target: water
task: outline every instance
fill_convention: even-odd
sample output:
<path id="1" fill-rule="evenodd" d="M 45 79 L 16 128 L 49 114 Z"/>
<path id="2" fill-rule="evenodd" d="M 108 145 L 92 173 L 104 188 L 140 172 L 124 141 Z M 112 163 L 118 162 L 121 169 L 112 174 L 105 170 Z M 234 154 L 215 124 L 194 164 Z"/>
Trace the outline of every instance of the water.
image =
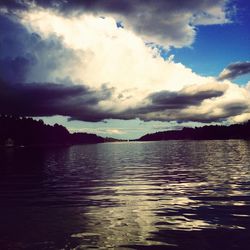
<path id="1" fill-rule="evenodd" d="M 36 148 L 0 148 L 0 249 L 94 249 L 249 249 L 250 239 L 250 142 L 238 140 L 228 141 L 183 141 L 112 143 L 66 147 Z"/>

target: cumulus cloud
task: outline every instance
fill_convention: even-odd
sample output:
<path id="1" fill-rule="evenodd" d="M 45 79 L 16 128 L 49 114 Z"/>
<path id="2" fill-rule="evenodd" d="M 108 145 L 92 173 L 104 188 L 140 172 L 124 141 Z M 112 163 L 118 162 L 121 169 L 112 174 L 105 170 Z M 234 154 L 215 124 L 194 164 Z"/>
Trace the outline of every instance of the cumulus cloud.
<path id="1" fill-rule="evenodd" d="M 180 89 L 187 85 L 208 83 L 212 78 L 202 77 L 196 74 L 189 68 L 180 63 L 176 63 L 172 60 L 164 60 L 160 55 L 158 49 L 146 46 L 142 38 L 127 29 L 122 29 L 117 27 L 115 19 L 111 17 L 102 18 L 87 14 L 75 17 L 65 17 L 54 12 L 41 10 L 28 12 L 23 15 L 21 21 L 30 32 L 36 32 L 45 40 L 56 35 L 61 41 L 65 48 L 75 52 L 79 59 L 76 63 L 65 63 L 64 67 L 59 71 L 52 73 L 61 77 L 67 77 L 70 70 L 70 77 L 73 82 L 82 82 L 90 87 L 98 88 L 104 83 L 116 89 L 112 100 L 102 104 L 111 107 L 117 102 L 116 108 L 121 110 L 135 105 L 149 94 L 156 91 L 166 90 L 175 91 Z M 56 79 L 49 79 L 53 81 Z"/>
<path id="2" fill-rule="evenodd" d="M 222 77 L 219 81 L 213 77 L 206 77 L 198 75 L 181 63 L 175 63 L 172 54 L 165 60 L 161 57 L 157 46 L 149 45 L 145 41 L 162 45 L 166 47 L 172 46 L 179 47 L 189 45 L 193 41 L 195 33 L 195 25 L 205 25 L 227 22 L 225 7 L 225 1 L 180 1 L 177 6 L 176 1 L 137 1 L 136 5 L 129 1 L 81 1 L 45 1 L 1 1 L 2 13 L 12 10 L 15 15 L 1 15 L 0 26 L 1 30 L 0 37 L 1 54 L 0 59 L 0 71 L 2 80 L 0 87 L 0 112 L 20 115 L 41 116 L 63 115 L 75 119 L 86 121 L 100 121 L 106 119 L 130 119 L 139 118 L 146 121 L 152 120 L 169 121 L 196 121 L 207 122 L 238 118 L 244 113 L 250 113 L 249 106 L 250 94 L 247 88 L 238 86 Z M 123 29 L 117 25 L 117 21 L 122 22 Z"/>
<path id="3" fill-rule="evenodd" d="M 239 62 L 233 63 L 227 66 L 220 74 L 218 78 L 219 80 L 232 79 L 233 79 L 239 76 L 250 73 L 250 62 L 248 61 L 244 62 Z"/>
<path id="4" fill-rule="evenodd" d="M 177 1 L 171 0 L 146 0 L 137 0 L 136 2 L 132 0 L 108 0 L 104 1 L 94 0 L 88 0 L 80 1 L 76 0 L 68 1 L 60 1 L 56 0 L 44 1 L 39 0 L 25 1 L 9 0 L 11 1 L 1 1 L 1 6 L 7 10 L 26 10 L 36 6 L 48 9 L 52 9 L 58 11 L 67 16 L 78 15 L 82 13 L 92 13 L 97 16 L 112 16 L 126 28 L 131 30 L 142 37 L 145 41 L 163 45 L 166 49 L 171 46 L 178 47 L 187 46 L 191 45 L 194 40 L 196 32 L 195 26 L 200 25 L 223 24 L 229 22 L 229 14 L 226 6 L 227 0 L 215 0 L 211 1 L 201 0 L 181 0 Z"/>
<path id="5" fill-rule="evenodd" d="M 64 76 L 70 76 L 71 72 L 64 66 L 68 64 L 76 65 L 79 61 L 78 57 L 80 52 L 77 53 L 69 48 L 65 48 L 58 37 L 52 35 L 47 39 L 43 39 L 37 32 L 29 32 L 26 27 L 19 23 L 19 20 L 9 16 L 0 15 L 0 46 L 1 50 L 0 57 L 0 75 L 3 80 L 13 82 L 31 82 L 35 81 L 39 82 L 54 81 L 61 77 L 61 71 L 64 70 Z"/>

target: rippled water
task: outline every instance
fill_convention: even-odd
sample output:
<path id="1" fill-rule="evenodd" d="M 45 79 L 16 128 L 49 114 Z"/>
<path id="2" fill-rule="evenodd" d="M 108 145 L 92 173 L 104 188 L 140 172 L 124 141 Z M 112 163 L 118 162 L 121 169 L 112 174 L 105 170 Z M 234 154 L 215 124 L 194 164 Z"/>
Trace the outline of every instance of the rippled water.
<path id="1" fill-rule="evenodd" d="M 250 241 L 250 141 L 230 140 L 228 141 L 183 141 L 112 143 L 55 148 L 18 148 L 0 149 L 0 244 L 2 249 L 106 249 L 249 249 Z"/>

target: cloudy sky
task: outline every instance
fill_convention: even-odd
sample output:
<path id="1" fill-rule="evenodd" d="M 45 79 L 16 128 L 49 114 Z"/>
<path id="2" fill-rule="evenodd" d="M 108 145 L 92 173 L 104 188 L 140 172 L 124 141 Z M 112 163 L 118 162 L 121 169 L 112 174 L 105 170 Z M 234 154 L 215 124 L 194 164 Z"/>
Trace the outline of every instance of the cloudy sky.
<path id="1" fill-rule="evenodd" d="M 47 1 L 37 0 L 1 0 L 0 7 L 0 113 L 35 117 L 51 124 L 56 122 L 65 126 L 71 131 L 79 131 L 92 132 L 104 136 L 119 138 L 136 138 L 146 133 L 172 129 L 178 129 L 184 126 L 198 126 L 217 123 L 227 124 L 247 121 L 250 117 L 250 41 L 249 22 L 250 4 L 245 0 L 176 0 L 82 0 Z"/>

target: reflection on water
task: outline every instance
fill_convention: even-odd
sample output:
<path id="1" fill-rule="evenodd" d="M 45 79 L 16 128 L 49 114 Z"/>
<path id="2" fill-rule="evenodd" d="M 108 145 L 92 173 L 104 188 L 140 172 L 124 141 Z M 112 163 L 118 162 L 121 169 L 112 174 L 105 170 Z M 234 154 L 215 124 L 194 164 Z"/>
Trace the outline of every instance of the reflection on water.
<path id="1" fill-rule="evenodd" d="M 94 248 L 103 249 L 241 249 L 247 249 L 250 241 L 250 142 L 237 140 L 229 141 L 178 141 L 131 143 L 115 143 L 75 146 L 63 148 L 16 148 L 0 149 L 0 198 L 1 202 L 0 215 L 0 244 L 3 249 L 86 249 Z"/>

